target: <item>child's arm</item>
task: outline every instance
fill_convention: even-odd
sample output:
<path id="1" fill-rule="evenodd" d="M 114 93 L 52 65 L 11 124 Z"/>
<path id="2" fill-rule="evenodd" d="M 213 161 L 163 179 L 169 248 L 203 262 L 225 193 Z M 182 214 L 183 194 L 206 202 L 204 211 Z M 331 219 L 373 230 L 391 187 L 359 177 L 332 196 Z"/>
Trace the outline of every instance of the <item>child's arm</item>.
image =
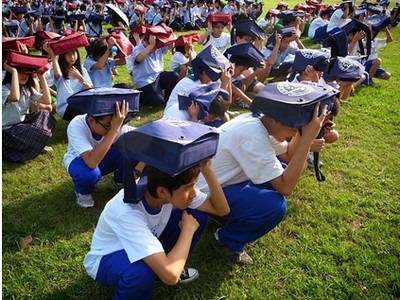
<path id="1" fill-rule="evenodd" d="M 53 68 L 54 77 L 56 80 L 60 78 L 62 75 L 61 69 L 58 62 L 58 56 L 56 56 L 51 48 L 46 41 L 43 46 L 43 50 L 47 52 L 50 56 L 52 58 L 52 62 Z"/>
<path id="2" fill-rule="evenodd" d="M 249 98 L 242 90 L 238 88 L 234 85 L 232 85 L 232 92 L 234 96 L 239 98 L 243 100 L 246 104 L 250 105 L 252 103 L 252 99 Z"/>
<path id="3" fill-rule="evenodd" d="M 282 175 L 278 177 L 271 180 L 271 183 L 276 190 L 283 195 L 286 196 L 290 195 L 293 191 L 303 171 L 306 158 L 310 150 L 311 144 L 317 135 L 321 128 L 323 122 L 327 113 L 327 107 L 325 107 L 318 118 L 318 110 L 320 104 L 317 104 L 314 110 L 314 115 L 312 120 L 307 124 L 302 127 L 302 135 L 299 139 L 296 149 L 293 149 L 294 153 Z"/>
<path id="4" fill-rule="evenodd" d="M 71 78 L 72 77 L 78 79 L 79 81 L 82 85 L 84 89 L 88 89 L 93 87 L 91 83 L 87 81 L 85 77 L 81 74 L 77 68 L 73 67 L 71 67 L 68 72 L 68 76 Z"/>
<path id="5" fill-rule="evenodd" d="M 143 61 L 147 56 L 148 55 L 152 52 L 155 46 L 156 42 L 156 36 L 152 35 L 149 38 L 149 43 L 136 57 L 135 61 L 139 63 Z"/>
<path id="6" fill-rule="evenodd" d="M 230 68 L 222 70 L 220 81 L 221 81 L 221 88 L 226 90 L 229 94 L 229 99 L 223 99 L 223 106 L 224 110 L 228 110 L 230 106 L 232 103 L 232 90 L 231 77 L 233 72 L 233 68 Z"/>
<path id="7" fill-rule="evenodd" d="M 204 203 L 197 208 L 198 210 L 210 213 L 215 215 L 222 216 L 226 215 L 230 212 L 230 208 L 227 202 L 225 195 L 219 182 L 215 174 L 211 164 L 211 160 L 206 161 L 200 164 L 201 171 L 208 185 L 210 193 L 209 196 Z"/>
<path id="8" fill-rule="evenodd" d="M 197 43 L 200 45 L 202 45 L 206 44 L 207 41 L 209 37 L 212 32 L 212 23 L 210 22 L 208 22 L 208 26 L 206 31 L 201 35 Z"/>
<path id="9" fill-rule="evenodd" d="M 363 31 L 358 31 L 354 36 L 348 48 L 348 53 L 351 54 L 353 53 L 354 48 L 357 44 L 359 40 L 363 39 L 365 35 L 365 32 Z"/>
<path id="10" fill-rule="evenodd" d="M 111 122 L 111 128 L 104 137 L 102 141 L 92 149 L 81 154 L 81 156 L 85 163 L 89 168 L 94 169 L 97 167 L 109 150 L 114 142 L 115 138 L 116 138 L 126 116 L 128 112 L 129 107 L 128 103 L 123 100 L 121 106 L 120 110 L 118 103 L 115 103 L 115 108 L 116 110 Z"/>
<path id="11" fill-rule="evenodd" d="M 192 103 L 188 108 L 188 112 L 191 118 L 190 121 L 197 123 L 198 123 L 199 105 L 194 101 L 192 101 Z"/>
<path id="12" fill-rule="evenodd" d="M 188 211 L 182 211 L 182 219 L 179 224 L 181 231 L 178 239 L 175 245 L 168 254 L 164 252 L 151 255 L 143 259 L 146 264 L 153 270 L 163 283 L 170 285 L 174 285 L 178 283 L 182 271 L 186 263 L 189 253 L 193 236 L 199 225 L 198 221 L 191 215 L 186 212 Z"/>
<path id="13" fill-rule="evenodd" d="M 12 74 L 11 85 L 10 89 L 10 93 L 7 98 L 6 101 L 7 102 L 18 102 L 20 99 L 20 88 L 17 69 L 10 66 L 6 63 L 4 63 L 4 70 Z"/>
<path id="14" fill-rule="evenodd" d="M 115 44 L 115 40 L 116 41 L 114 37 L 110 37 L 108 40 L 107 45 L 107 49 L 105 52 L 92 67 L 91 69 L 94 70 L 100 70 L 104 68 L 107 62 L 110 55 L 111 47 Z"/>
<path id="15" fill-rule="evenodd" d="M 390 31 L 388 26 L 387 25 L 384 29 L 386 34 L 386 43 L 389 43 L 393 41 L 393 38 Z"/>
<path id="16" fill-rule="evenodd" d="M 282 38 L 280 34 L 279 34 L 277 30 L 275 33 L 275 44 L 273 49 L 271 53 L 266 60 L 266 63 L 267 67 L 272 67 L 275 62 L 277 58 L 281 41 Z"/>
<path id="17" fill-rule="evenodd" d="M 47 82 L 43 74 L 38 74 L 39 84 L 40 82 L 40 87 L 42 91 L 42 97 L 39 101 L 38 109 L 41 110 L 47 110 L 50 112 L 52 111 L 51 98 L 50 90 L 48 86 Z"/>

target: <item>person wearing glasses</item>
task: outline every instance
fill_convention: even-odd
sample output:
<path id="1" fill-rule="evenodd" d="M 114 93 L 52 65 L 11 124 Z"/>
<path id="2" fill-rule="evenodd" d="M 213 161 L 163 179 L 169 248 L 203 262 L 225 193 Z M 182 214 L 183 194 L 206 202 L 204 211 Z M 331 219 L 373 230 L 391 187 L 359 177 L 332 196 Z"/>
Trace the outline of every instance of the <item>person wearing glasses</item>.
<path id="1" fill-rule="evenodd" d="M 123 125 L 129 109 L 128 103 L 123 100 L 120 107 L 116 102 L 114 115 L 102 115 L 95 111 L 85 114 L 76 116 L 70 123 L 67 129 L 68 145 L 67 153 L 64 156 L 64 163 L 67 170 L 72 179 L 76 196 L 76 202 L 78 206 L 85 208 L 94 207 L 94 201 L 91 194 L 101 177 L 110 173 L 115 172 L 110 187 L 115 190 L 123 188 L 123 154 L 113 146 L 114 143 L 120 135 L 132 129 L 130 125 Z"/>

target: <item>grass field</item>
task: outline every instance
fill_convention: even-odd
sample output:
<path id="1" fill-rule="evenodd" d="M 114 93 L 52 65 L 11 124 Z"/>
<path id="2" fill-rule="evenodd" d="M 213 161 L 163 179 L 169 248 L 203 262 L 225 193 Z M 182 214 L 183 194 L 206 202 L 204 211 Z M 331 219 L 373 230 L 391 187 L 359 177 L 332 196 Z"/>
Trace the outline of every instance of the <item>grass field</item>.
<path id="1" fill-rule="evenodd" d="M 234 266 L 219 256 L 210 246 L 211 236 L 218 226 L 210 222 L 203 237 L 187 264 L 200 270 L 200 278 L 191 284 L 172 287 L 157 283 L 152 299 L 400 299 L 400 293 L 400 162 L 400 66 L 399 27 L 391 31 L 395 41 L 379 52 L 384 66 L 393 75 L 389 81 L 376 81 L 376 87 L 363 87 L 343 105 L 340 115 L 335 120 L 341 136 L 338 142 L 325 148 L 321 156 L 324 165 L 322 170 L 328 180 L 318 184 L 312 171 L 306 171 L 293 194 L 288 199 L 288 211 L 284 221 L 272 232 L 248 246 L 247 250 L 256 263 L 247 267 Z M 99 286 L 86 273 L 81 262 L 89 249 L 92 234 L 99 216 L 105 204 L 113 195 L 108 186 L 110 178 L 106 178 L 99 183 L 93 195 L 96 201 L 95 208 L 86 210 L 76 206 L 72 183 L 64 167 L 62 159 L 67 147 L 66 122 L 59 120 L 50 144 L 55 149 L 52 154 L 42 155 L 27 163 L 15 164 L 2 161 L 2 267 L 3 299 L 110 299 L 114 289 Z M 158 108 L 141 110 L 142 120 L 131 122 L 135 126 L 160 118 L 162 110 Z M 18 243 L 21 237 L 33 236 L 33 245 L 24 250 L 19 249 Z M 124 68 L 119 68 L 120 73 L 115 82 L 132 83 Z M 268 1 L 264 10 L 276 4 Z M 297 3 L 288 1 L 291 8 Z"/>

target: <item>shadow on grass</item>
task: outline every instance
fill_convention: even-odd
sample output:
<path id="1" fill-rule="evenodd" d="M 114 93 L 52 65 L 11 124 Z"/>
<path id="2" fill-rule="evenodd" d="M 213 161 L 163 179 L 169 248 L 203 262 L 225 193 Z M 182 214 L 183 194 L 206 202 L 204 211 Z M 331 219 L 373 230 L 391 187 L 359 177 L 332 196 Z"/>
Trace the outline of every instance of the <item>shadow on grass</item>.
<path id="1" fill-rule="evenodd" d="M 34 244 L 43 244 L 52 243 L 60 239 L 67 239 L 94 228 L 99 216 L 107 201 L 113 197 L 114 192 L 105 187 L 108 176 L 104 180 L 100 181 L 95 190 L 93 196 L 96 202 L 95 207 L 88 209 L 79 208 L 75 203 L 75 195 L 73 191 L 72 183 L 68 179 L 53 185 L 48 189 L 40 193 L 34 192 L 22 200 L 13 202 L 3 206 L 3 252 L 14 253 L 18 251 L 18 242 L 21 237 L 31 235 L 34 239 Z"/>

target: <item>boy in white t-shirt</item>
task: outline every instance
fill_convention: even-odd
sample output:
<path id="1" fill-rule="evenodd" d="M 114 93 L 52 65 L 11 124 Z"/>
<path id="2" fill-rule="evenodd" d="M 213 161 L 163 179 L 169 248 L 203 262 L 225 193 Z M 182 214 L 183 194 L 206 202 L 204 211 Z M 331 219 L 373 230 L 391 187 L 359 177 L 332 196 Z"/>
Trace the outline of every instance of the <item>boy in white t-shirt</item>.
<path id="1" fill-rule="evenodd" d="M 199 240 L 207 224 L 207 213 L 215 214 L 221 216 L 226 215 L 230 210 L 221 187 L 208 160 L 173 177 L 157 168 L 148 165 L 147 176 L 147 184 L 138 185 L 137 193 L 135 199 L 139 200 L 136 204 L 123 202 L 128 192 L 123 190 L 107 203 L 100 217 L 92 239 L 90 252 L 86 256 L 84 262 L 85 269 L 92 278 L 103 285 L 116 287 L 113 299 L 149 299 L 155 282 L 157 278 L 167 285 L 174 285 L 180 282 L 184 283 L 195 279 L 199 275 L 196 269 L 184 268 L 189 255 Z M 196 182 L 200 172 L 203 175 L 209 188 L 209 194 L 202 193 L 196 187 Z"/>
<path id="2" fill-rule="evenodd" d="M 105 112 L 105 107 L 89 109 L 89 113 L 75 117 L 70 123 L 67 129 L 68 143 L 68 148 L 67 152 L 64 156 L 64 164 L 73 182 L 77 205 L 85 208 L 94 207 L 94 201 L 91 194 L 101 177 L 115 171 L 112 183 L 112 189 L 118 189 L 122 188 L 123 174 L 123 154 L 113 145 L 115 140 L 122 134 L 133 129 L 130 125 L 122 125 L 129 111 L 129 105 L 123 100 L 120 107 L 117 102 L 112 102 L 108 101 L 108 110 L 114 111 L 114 114 L 98 114 L 100 111 Z M 75 106 L 81 104 L 70 103 L 69 105 Z M 81 102 L 90 101 L 89 99 L 80 100 Z"/>
<path id="3" fill-rule="evenodd" d="M 286 209 L 286 196 L 292 193 L 305 167 L 306 158 L 312 143 L 320 130 L 327 112 L 327 107 L 322 108 L 322 113 L 318 116 L 319 103 L 315 108 L 312 119 L 308 123 L 301 126 L 303 134 L 299 135 L 298 128 L 284 124 L 287 113 L 281 109 L 280 114 L 275 110 L 276 117 L 251 113 L 240 115 L 220 127 L 221 133 L 216 156 L 212 160 L 216 175 L 223 189 L 231 210 L 225 217 L 228 222 L 214 233 L 213 247 L 232 262 L 242 265 L 253 263 L 253 259 L 245 252 L 246 244 L 256 240 L 276 227 L 283 219 Z M 313 91 L 313 86 L 282 82 L 268 84 L 257 96 L 251 105 L 250 110 L 259 96 L 272 95 L 268 89 L 273 88 L 280 91 L 291 91 L 295 93 L 299 91 Z M 200 176 L 198 186 L 201 191 L 206 193 L 208 189 L 203 178 Z M 288 163 L 286 169 L 282 166 L 281 161 Z M 265 107 L 267 111 L 272 112 L 271 108 Z"/>

